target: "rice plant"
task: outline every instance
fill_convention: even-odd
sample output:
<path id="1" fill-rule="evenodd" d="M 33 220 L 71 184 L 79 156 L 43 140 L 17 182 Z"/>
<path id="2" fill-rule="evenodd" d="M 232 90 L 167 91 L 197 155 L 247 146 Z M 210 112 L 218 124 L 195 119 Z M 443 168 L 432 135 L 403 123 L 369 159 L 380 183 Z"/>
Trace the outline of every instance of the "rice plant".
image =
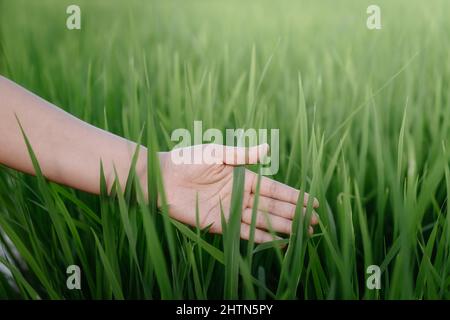
<path id="1" fill-rule="evenodd" d="M 43 0 L 38 2 L 4 0 L 0 2 L 0 73 L 85 121 L 149 147 L 148 178 L 149 202 L 145 202 L 131 170 L 125 191 L 117 183 L 109 195 L 103 178 L 100 197 L 52 183 L 43 178 L 31 144 L 27 145 L 37 176 L 30 176 L 0 166 L 0 242 L 5 252 L 0 255 L 0 298 L 33 299 L 450 299 L 450 144 L 450 115 L 449 2 L 444 0 L 376 1 L 382 11 L 382 29 L 368 30 L 366 8 L 375 1 L 288 1 L 155 1 L 77 1 L 82 11 L 82 30 L 66 29 L 66 7 L 74 1 Z M 191 130 L 196 119 L 209 128 L 256 128 L 279 129 L 280 170 L 273 178 L 314 195 L 320 202 L 320 223 L 313 237 L 308 237 L 301 212 L 297 212 L 291 237 L 261 245 L 239 239 L 240 206 L 244 176 L 242 167 L 235 168 L 231 218 L 224 222 L 224 235 L 214 235 L 200 228 L 191 228 L 169 217 L 165 205 L 157 209 L 155 193 L 163 188 L 156 153 L 174 148 L 170 133 L 179 127 Z M 82 290 L 68 290 L 66 269 L 71 265 L 80 266 Z M 371 264 L 381 267 L 381 289 L 370 289 L 366 284 Z"/>

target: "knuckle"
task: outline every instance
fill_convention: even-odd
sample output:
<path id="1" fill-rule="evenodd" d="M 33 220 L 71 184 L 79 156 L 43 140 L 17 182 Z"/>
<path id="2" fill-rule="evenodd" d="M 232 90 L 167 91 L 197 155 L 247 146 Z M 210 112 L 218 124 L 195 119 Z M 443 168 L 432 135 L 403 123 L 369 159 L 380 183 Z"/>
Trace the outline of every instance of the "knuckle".
<path id="1" fill-rule="evenodd" d="M 246 208 L 243 213 L 243 221 L 247 223 L 251 223 L 252 213 L 251 209 L 247 208 Z"/>
<path id="2" fill-rule="evenodd" d="M 264 227 L 266 224 L 266 220 L 264 214 L 264 213 L 260 212 L 262 213 L 257 214 L 257 225 L 261 227 Z"/>
<path id="3" fill-rule="evenodd" d="M 276 183 L 274 182 L 273 181 L 270 185 L 270 189 L 269 192 L 272 197 L 277 193 L 278 187 Z"/>
<path id="4" fill-rule="evenodd" d="M 267 206 L 268 211 L 272 213 L 275 212 L 276 212 L 277 206 L 277 205 L 276 201 L 272 200 L 269 200 Z"/>

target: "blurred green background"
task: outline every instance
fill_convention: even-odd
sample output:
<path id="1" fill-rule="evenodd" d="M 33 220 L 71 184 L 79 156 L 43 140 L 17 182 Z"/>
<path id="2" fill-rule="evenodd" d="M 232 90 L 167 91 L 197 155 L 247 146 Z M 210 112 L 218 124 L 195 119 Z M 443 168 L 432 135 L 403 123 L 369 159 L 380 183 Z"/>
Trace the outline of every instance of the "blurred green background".
<path id="1" fill-rule="evenodd" d="M 167 265 L 173 265 L 176 255 L 179 269 L 167 267 L 168 276 L 160 278 L 150 257 L 143 257 L 149 246 L 143 241 L 137 245 L 138 261 L 131 259 L 134 248 L 127 248 L 122 221 L 111 222 L 118 237 L 108 246 L 104 222 L 85 218 L 87 207 L 92 214 L 104 219 L 100 198 L 71 190 L 49 186 L 52 201 L 63 199 L 69 216 L 73 218 L 85 256 L 83 264 L 88 290 L 78 293 L 66 291 L 64 270 L 69 261 L 61 255 L 61 243 L 47 217 L 48 208 L 34 179 L 1 167 L 0 175 L 0 225 L 11 238 L 12 232 L 20 237 L 28 251 L 24 266 L 14 262 L 19 293 L 6 280 L 2 280 L 3 295 L 8 297 L 95 298 L 166 298 L 240 298 L 450 298 L 450 210 L 447 202 L 450 191 L 449 158 L 450 114 L 449 2 L 444 0 L 414 1 L 267 1 L 54 1 L 2 0 L 0 6 L 0 73 L 84 120 L 136 141 L 150 114 L 155 118 L 153 133 L 162 151 L 174 147 L 169 134 L 176 128 L 192 128 L 194 120 L 203 120 L 203 128 L 280 128 L 280 170 L 275 179 L 312 192 L 320 201 L 321 225 L 314 238 L 290 243 L 288 252 L 268 247 L 254 253 L 246 251 L 246 243 L 242 241 L 241 254 L 248 267 L 239 266 L 239 290 L 229 297 L 225 291 L 228 268 L 220 263 L 220 254 L 227 246 L 220 236 L 202 235 L 202 239 L 220 251 L 216 256 L 175 227 L 176 253 L 169 254 L 167 234 L 161 230 L 158 235 Z M 381 7 L 382 30 L 370 30 L 366 27 L 367 7 L 372 4 Z M 68 30 L 66 8 L 71 3 L 81 7 L 81 30 Z M 381 265 L 381 290 L 369 290 L 366 285 L 368 265 Z M 83 256 L 69 233 L 69 217 L 65 216 L 61 223 L 76 262 Z M 139 217 L 134 221 L 137 240 L 148 236 Z M 120 214 L 117 204 L 110 200 L 110 212 Z M 165 283 L 172 289 L 162 296 L 160 283 Z M 43 253 L 40 243 L 45 243 L 48 254 Z M 132 203 L 127 203 L 130 212 L 135 212 Z M 107 258 L 100 256 L 101 249 L 105 249 Z M 99 238 L 95 248 L 93 233 Z M 197 248 L 193 257 L 186 254 Z M 156 226 L 162 222 L 154 216 Z"/>

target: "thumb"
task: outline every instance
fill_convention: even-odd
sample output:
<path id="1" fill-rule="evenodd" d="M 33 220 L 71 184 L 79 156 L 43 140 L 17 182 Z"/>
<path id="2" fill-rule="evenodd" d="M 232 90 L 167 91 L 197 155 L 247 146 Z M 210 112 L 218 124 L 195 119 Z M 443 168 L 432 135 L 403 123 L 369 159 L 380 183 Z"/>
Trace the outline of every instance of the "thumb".
<path id="1" fill-rule="evenodd" d="M 269 145 L 266 143 L 251 147 L 239 147 L 223 146 L 223 163 L 230 165 L 236 165 L 255 164 L 261 161 L 268 153 L 269 149 Z"/>

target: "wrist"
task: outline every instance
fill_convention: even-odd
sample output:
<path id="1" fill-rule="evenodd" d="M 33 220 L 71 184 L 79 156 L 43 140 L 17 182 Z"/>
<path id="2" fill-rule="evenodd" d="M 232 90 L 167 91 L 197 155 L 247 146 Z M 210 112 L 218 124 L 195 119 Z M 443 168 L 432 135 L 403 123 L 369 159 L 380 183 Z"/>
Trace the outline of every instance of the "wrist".
<path id="1" fill-rule="evenodd" d="M 148 163 L 148 153 L 146 148 L 140 151 L 138 162 L 136 166 L 136 173 L 146 202 L 150 201 L 152 195 L 148 193 L 157 193 L 157 204 L 159 208 L 162 202 L 161 199 L 161 190 L 159 190 L 159 186 L 160 185 L 156 186 L 156 190 L 149 190 L 149 186 L 148 179 L 154 179 L 154 172 L 149 172 Z M 167 164 L 170 159 L 170 152 L 157 152 L 157 158 L 159 161 L 159 166 L 154 169 L 159 170 L 161 179 L 164 181 L 164 174 L 166 171 Z"/>

